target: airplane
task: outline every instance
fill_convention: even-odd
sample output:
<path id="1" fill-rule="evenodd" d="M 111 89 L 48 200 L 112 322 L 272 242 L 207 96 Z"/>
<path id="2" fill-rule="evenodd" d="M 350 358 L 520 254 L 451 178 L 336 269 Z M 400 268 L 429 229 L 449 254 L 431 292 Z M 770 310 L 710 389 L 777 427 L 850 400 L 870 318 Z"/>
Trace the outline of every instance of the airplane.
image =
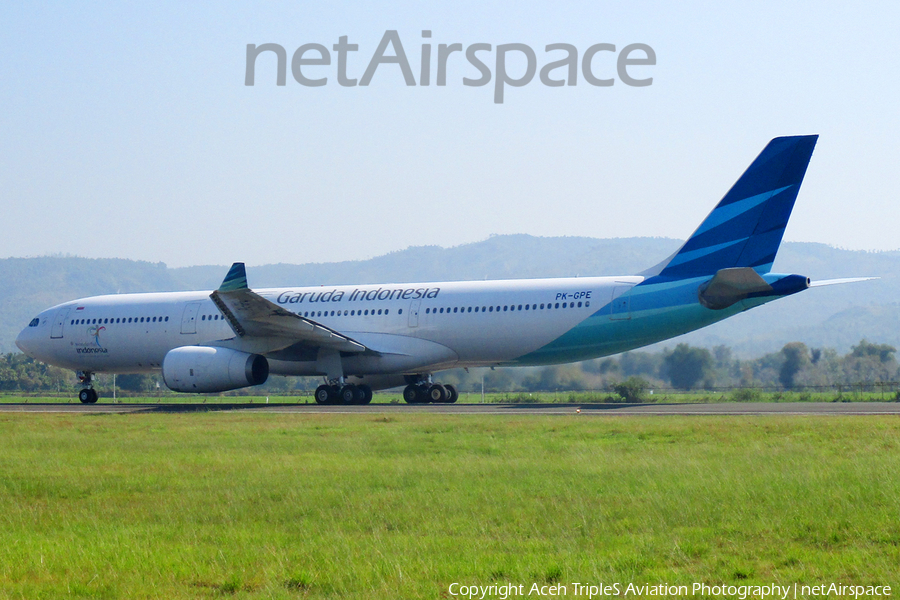
<path id="1" fill-rule="evenodd" d="M 82 385 L 79 401 L 96 403 L 95 374 L 159 372 L 171 391 L 190 393 L 220 392 L 263 384 L 270 375 L 324 377 L 314 396 L 317 403 L 367 404 L 375 390 L 404 386 L 403 399 L 410 403 L 454 403 L 459 397 L 455 387 L 434 382 L 433 374 L 450 368 L 547 365 L 585 360 L 620 353 L 696 330 L 760 305 L 818 286 L 868 279 L 858 278 L 812 282 L 803 275 L 770 273 L 818 136 L 775 137 L 764 149 L 684 244 L 671 256 L 644 272 L 626 276 L 329 286 L 250 289 L 244 264 L 234 262 L 218 289 L 211 291 L 104 295 L 65 302 L 41 312 L 19 334 L 15 343 L 24 353 L 40 361 L 75 371 Z"/>

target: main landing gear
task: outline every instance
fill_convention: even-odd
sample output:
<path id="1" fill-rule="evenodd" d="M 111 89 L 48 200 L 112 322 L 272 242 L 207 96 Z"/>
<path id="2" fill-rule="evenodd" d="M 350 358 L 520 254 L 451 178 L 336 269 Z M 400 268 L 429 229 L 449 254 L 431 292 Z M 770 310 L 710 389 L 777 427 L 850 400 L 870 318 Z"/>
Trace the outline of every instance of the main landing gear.
<path id="1" fill-rule="evenodd" d="M 92 384 L 94 377 L 92 372 L 86 372 L 80 371 L 75 374 L 84 387 L 79 391 L 78 398 L 81 403 L 88 404 L 93 404 L 97 402 L 98 398 L 98 393 L 93 389 Z"/>
<path id="2" fill-rule="evenodd" d="M 406 402 L 411 404 L 416 403 L 455 403 L 458 399 L 459 395 L 455 387 L 449 384 L 435 384 L 424 381 L 423 382 L 415 383 L 409 385 L 404 388 L 403 397 Z"/>
<path id="3" fill-rule="evenodd" d="M 360 385 L 348 384 L 343 385 L 335 384 L 321 385 L 316 389 L 314 396 L 317 404 L 344 404 L 348 405 L 355 404 L 361 405 L 370 403 L 373 396 L 372 390 L 369 386 L 364 384 Z"/>

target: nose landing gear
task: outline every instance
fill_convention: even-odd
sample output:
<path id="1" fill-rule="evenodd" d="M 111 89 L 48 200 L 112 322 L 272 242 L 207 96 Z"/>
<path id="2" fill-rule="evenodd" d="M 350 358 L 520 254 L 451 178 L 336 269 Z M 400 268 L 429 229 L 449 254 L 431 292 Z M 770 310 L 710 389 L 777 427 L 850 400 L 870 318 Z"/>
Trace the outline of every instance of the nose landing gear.
<path id="1" fill-rule="evenodd" d="M 86 404 L 93 404 L 97 402 L 98 398 L 98 393 L 93 389 L 92 384 L 95 375 L 91 372 L 86 372 L 80 371 L 75 374 L 84 387 L 79 391 L 78 398 L 81 403 Z"/>

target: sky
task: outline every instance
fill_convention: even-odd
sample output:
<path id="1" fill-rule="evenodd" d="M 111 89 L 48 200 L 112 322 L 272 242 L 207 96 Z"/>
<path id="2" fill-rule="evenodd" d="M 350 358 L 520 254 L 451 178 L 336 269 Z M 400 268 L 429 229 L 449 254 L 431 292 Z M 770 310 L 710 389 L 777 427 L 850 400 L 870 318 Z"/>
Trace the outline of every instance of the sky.
<path id="1" fill-rule="evenodd" d="M 750 3 L 690 2 L 342 2 L 139 2 L 5 3 L 0 12 L 0 192 L 4 221 L 0 257 L 67 255 L 161 261 L 171 266 L 327 262 L 369 258 L 416 245 L 454 246 L 501 235 L 686 238 L 772 137 L 819 133 L 820 137 L 785 237 L 851 249 L 890 250 L 900 248 L 898 195 L 900 47 L 896 40 L 900 4 L 761 1 Z M 360 79 L 385 32 L 396 30 L 418 84 L 422 43 L 431 43 L 434 66 L 438 44 L 491 44 L 491 51 L 479 54 L 493 74 L 488 86 L 465 86 L 461 80 L 480 76 L 459 51 L 448 59 L 447 86 L 428 85 L 406 86 L 399 64 L 380 64 L 368 86 L 340 86 L 335 51 L 330 65 L 303 66 L 308 77 L 328 77 L 323 87 L 300 86 L 288 65 L 286 86 L 277 86 L 274 53 L 257 58 L 254 86 L 245 85 L 247 44 L 280 44 L 289 58 L 304 43 L 333 47 L 343 35 L 360 49 L 347 55 L 347 77 Z M 650 86 L 631 87 L 617 76 L 614 53 L 597 53 L 592 66 L 599 76 L 615 78 L 612 87 L 592 86 L 579 71 L 576 86 L 548 87 L 536 77 L 522 87 L 504 86 L 504 103 L 494 103 L 497 45 L 515 43 L 534 49 L 537 70 L 564 55 L 544 50 L 548 44 L 572 44 L 582 54 L 594 44 L 646 44 L 654 50 L 657 64 L 629 67 L 635 78 L 653 77 Z M 510 51 L 506 69 L 512 79 L 525 74 L 524 55 Z"/>

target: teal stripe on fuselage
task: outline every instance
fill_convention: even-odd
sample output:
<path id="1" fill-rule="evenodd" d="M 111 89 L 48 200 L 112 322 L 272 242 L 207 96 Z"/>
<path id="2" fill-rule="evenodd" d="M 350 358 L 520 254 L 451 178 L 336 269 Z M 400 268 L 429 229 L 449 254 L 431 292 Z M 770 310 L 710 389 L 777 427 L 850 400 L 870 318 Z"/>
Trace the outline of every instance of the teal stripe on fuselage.
<path id="1" fill-rule="evenodd" d="M 627 318 L 614 320 L 612 316 L 612 303 L 606 304 L 588 318 L 552 342 L 507 364 L 523 366 L 572 362 L 612 355 L 674 337 L 707 326 L 774 299 L 778 296 L 745 300 L 723 310 L 712 310 L 699 305 L 697 291 L 699 286 L 707 277 L 638 285 L 627 293 L 630 297 L 630 311 Z"/>
<path id="2" fill-rule="evenodd" d="M 643 314 L 633 313 L 630 320 L 610 320 L 609 316 L 596 315 L 589 318 L 550 344 L 508 363 L 520 366 L 554 364 L 581 361 L 615 354 L 677 336 L 714 323 L 744 310 L 740 303 L 723 311 L 712 311 L 699 305 L 677 306 L 652 312 L 656 314 Z"/>

